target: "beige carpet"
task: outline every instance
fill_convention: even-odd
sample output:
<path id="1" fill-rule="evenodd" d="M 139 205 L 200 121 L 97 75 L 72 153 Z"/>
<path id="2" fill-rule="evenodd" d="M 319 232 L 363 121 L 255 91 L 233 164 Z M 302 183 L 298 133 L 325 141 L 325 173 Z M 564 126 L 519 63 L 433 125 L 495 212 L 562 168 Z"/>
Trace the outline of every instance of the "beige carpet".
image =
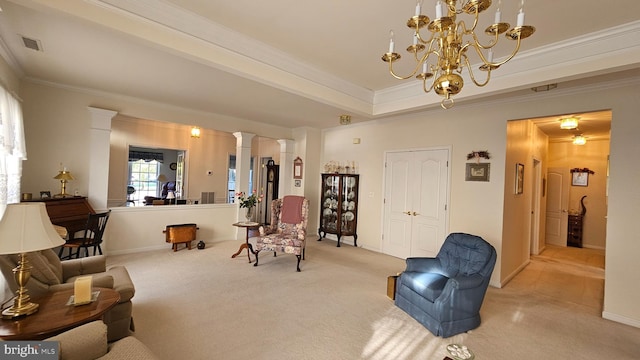
<path id="1" fill-rule="evenodd" d="M 134 300 L 135 336 L 147 345 L 162 359 L 407 359 L 442 359 L 446 354 L 446 344 L 463 343 L 474 351 L 477 359 L 640 359 L 640 329 L 601 319 L 599 303 L 584 302 L 585 295 L 558 297 L 559 290 L 550 291 L 539 284 L 541 279 L 563 277 L 568 285 L 574 281 L 585 281 L 585 273 L 563 270 L 564 265 L 535 260 L 504 289 L 489 288 L 482 310 L 482 325 L 473 331 L 446 339 L 436 337 L 398 308 L 386 296 L 386 277 L 404 269 L 404 260 L 346 245 L 338 249 L 333 241 L 318 242 L 313 239 L 308 242 L 307 259 L 301 263 L 302 273 L 295 272 L 295 256 L 262 254 L 259 268 L 249 264 L 245 253 L 232 260 L 230 256 L 237 251 L 240 241 L 226 241 L 208 245 L 206 249 L 172 252 L 167 244 L 167 250 L 109 257 L 108 263 L 126 265 L 137 288 Z M 602 278 L 591 279 L 587 271 L 586 280 L 602 283 Z"/>

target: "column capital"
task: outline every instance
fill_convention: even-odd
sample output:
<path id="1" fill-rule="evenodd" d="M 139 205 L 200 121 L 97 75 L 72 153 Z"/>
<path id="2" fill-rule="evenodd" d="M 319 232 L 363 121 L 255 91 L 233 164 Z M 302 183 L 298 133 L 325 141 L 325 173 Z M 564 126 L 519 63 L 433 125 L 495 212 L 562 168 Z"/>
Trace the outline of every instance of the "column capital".
<path id="1" fill-rule="evenodd" d="M 119 113 L 116 111 L 98 108 L 89 106 L 88 109 L 91 116 L 90 120 L 92 129 L 107 130 L 111 129 L 111 119 Z"/>
<path id="2" fill-rule="evenodd" d="M 237 141 L 236 147 L 250 147 L 251 145 L 251 141 L 255 134 L 246 132 L 235 132 L 232 134 L 236 137 Z"/>

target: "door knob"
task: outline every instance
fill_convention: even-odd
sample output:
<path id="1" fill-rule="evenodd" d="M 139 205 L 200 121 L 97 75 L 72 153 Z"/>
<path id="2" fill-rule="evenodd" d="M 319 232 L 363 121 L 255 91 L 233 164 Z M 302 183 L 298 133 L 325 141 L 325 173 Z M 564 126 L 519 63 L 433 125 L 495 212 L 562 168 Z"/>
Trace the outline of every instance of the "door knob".
<path id="1" fill-rule="evenodd" d="M 418 214 L 418 213 L 414 211 L 412 214 L 413 216 L 417 216 Z"/>
<path id="2" fill-rule="evenodd" d="M 402 212 L 407 215 L 411 215 L 411 212 L 409 211 L 405 211 L 407 212 Z"/>

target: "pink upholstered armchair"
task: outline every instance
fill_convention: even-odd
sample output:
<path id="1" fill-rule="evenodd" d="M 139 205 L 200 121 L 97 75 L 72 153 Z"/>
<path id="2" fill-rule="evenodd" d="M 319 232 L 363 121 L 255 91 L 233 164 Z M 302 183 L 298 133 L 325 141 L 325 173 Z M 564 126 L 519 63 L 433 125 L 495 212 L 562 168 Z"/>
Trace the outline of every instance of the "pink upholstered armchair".
<path id="1" fill-rule="evenodd" d="M 297 259 L 297 271 L 300 272 L 300 260 L 305 258 L 305 245 L 306 231 L 309 209 L 309 203 L 306 198 L 299 196 L 285 196 L 284 198 L 273 200 L 271 207 L 271 223 L 268 227 L 259 227 L 260 236 L 258 237 L 255 251 L 256 261 L 253 266 L 258 266 L 258 256 L 260 251 L 264 250 L 273 251 L 275 257 L 278 251 L 296 255 Z"/>

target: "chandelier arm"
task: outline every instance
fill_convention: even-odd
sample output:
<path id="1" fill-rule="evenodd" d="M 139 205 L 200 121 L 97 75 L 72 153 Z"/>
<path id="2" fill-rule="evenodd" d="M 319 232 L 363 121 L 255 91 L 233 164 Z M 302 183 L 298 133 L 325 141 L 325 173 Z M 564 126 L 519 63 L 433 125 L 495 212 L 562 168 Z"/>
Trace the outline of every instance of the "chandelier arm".
<path id="1" fill-rule="evenodd" d="M 432 43 L 433 39 L 434 39 L 435 33 L 431 33 L 431 35 L 429 39 L 428 40 L 424 40 L 420 33 L 419 29 L 415 31 L 415 33 L 419 41 L 424 44 L 431 43 Z"/>
<path id="2" fill-rule="evenodd" d="M 490 79 L 491 72 L 491 68 L 487 70 L 487 77 L 483 83 L 478 82 L 475 77 L 473 71 L 472 67 L 470 66 L 468 57 L 465 54 L 463 57 L 467 68 L 468 68 L 469 74 L 474 84 L 479 87 L 483 87 L 483 86 L 487 85 Z"/>
<path id="3" fill-rule="evenodd" d="M 463 20 L 459 21 L 456 25 L 456 29 L 461 28 L 464 35 L 473 34 L 475 38 L 475 31 L 478 24 L 479 17 L 477 11 L 476 11 L 474 19 L 473 26 L 469 29 L 467 29 L 466 24 Z"/>
<path id="4" fill-rule="evenodd" d="M 520 36 L 518 36 L 516 46 L 511 54 L 505 59 L 499 62 L 491 63 L 487 63 L 494 66 L 499 66 L 504 64 L 512 59 L 518 52 L 520 48 L 521 44 L 521 40 Z"/>
<path id="5" fill-rule="evenodd" d="M 434 88 L 435 82 L 436 77 L 433 77 L 433 79 L 429 88 L 427 89 L 426 85 L 427 79 L 423 79 L 423 91 L 426 93 L 428 93 Z"/>
<path id="6" fill-rule="evenodd" d="M 389 61 L 389 71 L 392 76 L 397 79 L 401 80 L 405 80 L 410 78 L 414 76 L 417 72 L 420 66 L 421 62 L 418 62 L 415 69 L 414 68 L 413 72 L 406 76 L 401 76 L 396 74 L 393 69 L 393 61 Z"/>
<path id="7" fill-rule="evenodd" d="M 488 45 L 483 45 L 477 36 L 478 35 L 474 32 L 470 35 L 472 35 L 474 43 L 476 48 L 478 47 L 482 49 L 489 49 L 494 47 L 498 43 L 500 34 L 496 32 L 493 39 L 490 41 Z"/>

